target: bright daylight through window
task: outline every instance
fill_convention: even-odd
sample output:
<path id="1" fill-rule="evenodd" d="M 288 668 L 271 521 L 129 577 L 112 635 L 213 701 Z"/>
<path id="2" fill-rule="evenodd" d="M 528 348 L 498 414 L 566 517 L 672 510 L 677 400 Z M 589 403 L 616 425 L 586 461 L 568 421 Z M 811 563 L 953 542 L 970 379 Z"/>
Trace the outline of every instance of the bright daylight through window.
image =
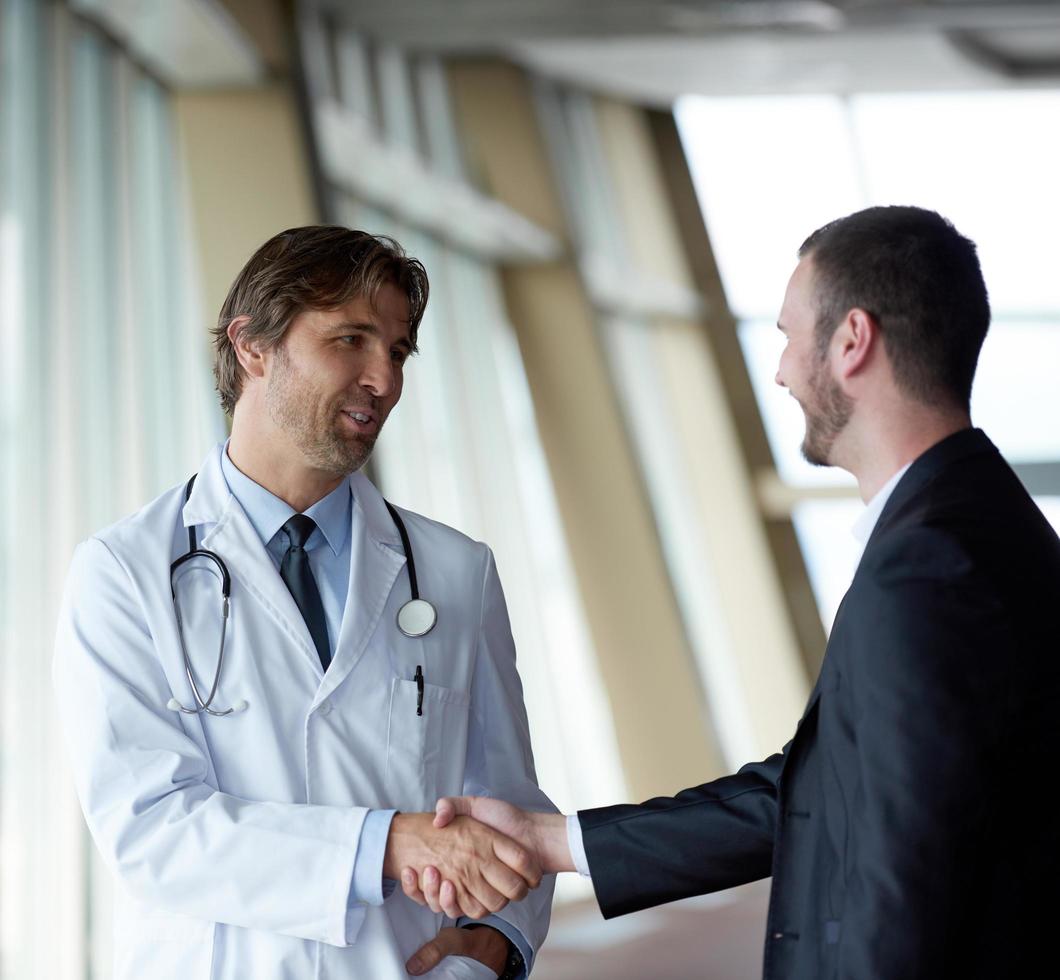
<path id="1" fill-rule="evenodd" d="M 677 104 L 677 118 L 730 305 L 740 322 L 741 342 L 781 479 L 803 488 L 854 484 L 845 472 L 812 468 L 798 455 L 804 425 L 799 407 L 772 381 L 783 342 L 774 324 L 799 245 L 809 232 L 831 219 L 875 204 L 911 204 L 937 209 L 977 243 L 993 309 L 993 325 L 984 346 L 972 400 L 973 422 L 985 430 L 1028 482 L 1047 517 L 1060 530 L 1060 277 L 1056 271 L 1055 229 L 1060 225 L 1060 200 L 1054 190 L 1060 168 L 1060 128 L 1040 121 L 1060 118 L 1060 93 L 1014 91 L 931 94 L 717 98 L 689 97 Z M 858 499 L 811 498 L 796 505 L 793 518 L 825 625 L 828 629 L 861 552 L 849 529 L 861 507 Z"/>

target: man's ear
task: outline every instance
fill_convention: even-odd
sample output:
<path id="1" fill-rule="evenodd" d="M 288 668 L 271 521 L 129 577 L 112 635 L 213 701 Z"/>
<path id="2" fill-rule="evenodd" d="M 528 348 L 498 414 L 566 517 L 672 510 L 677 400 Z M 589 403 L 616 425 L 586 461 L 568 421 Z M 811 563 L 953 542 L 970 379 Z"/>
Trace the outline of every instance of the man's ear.
<path id="1" fill-rule="evenodd" d="M 878 323 L 870 313 L 860 308 L 852 308 L 836 330 L 832 338 L 830 354 L 833 361 L 834 376 L 842 382 L 851 381 L 861 375 L 877 355 L 881 337 Z"/>
<path id="2" fill-rule="evenodd" d="M 255 342 L 247 337 L 244 329 L 251 319 L 248 315 L 241 315 L 231 319 L 226 332 L 241 367 L 247 376 L 261 378 L 264 372 L 263 352 Z"/>

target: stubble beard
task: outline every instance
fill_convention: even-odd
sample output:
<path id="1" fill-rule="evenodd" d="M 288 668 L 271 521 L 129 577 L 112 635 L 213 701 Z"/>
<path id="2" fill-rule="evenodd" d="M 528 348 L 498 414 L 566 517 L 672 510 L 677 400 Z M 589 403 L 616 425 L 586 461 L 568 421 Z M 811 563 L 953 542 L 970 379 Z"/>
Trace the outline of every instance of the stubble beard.
<path id="1" fill-rule="evenodd" d="M 811 403 L 802 405 L 806 424 L 806 430 L 801 449 L 802 455 L 812 466 L 833 466 L 832 451 L 836 439 L 847 426 L 853 410 L 853 402 L 841 389 L 836 381 L 825 373 L 825 359 L 816 362 L 808 384 Z"/>
<path id="2" fill-rule="evenodd" d="M 339 432 L 339 407 L 328 405 L 328 400 L 321 395 L 308 377 L 300 374 L 281 345 L 276 351 L 275 366 L 265 393 L 265 404 L 271 420 L 288 435 L 294 445 L 298 446 L 307 462 L 317 469 L 335 476 L 346 476 L 360 469 L 370 457 L 378 434 L 346 436 Z"/>

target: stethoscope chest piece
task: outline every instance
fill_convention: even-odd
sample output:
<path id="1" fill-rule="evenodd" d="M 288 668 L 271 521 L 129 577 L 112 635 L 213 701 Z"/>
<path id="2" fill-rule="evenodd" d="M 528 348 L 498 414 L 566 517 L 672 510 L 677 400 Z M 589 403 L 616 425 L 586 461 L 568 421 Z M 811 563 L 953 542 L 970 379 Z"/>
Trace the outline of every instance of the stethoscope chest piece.
<path id="1" fill-rule="evenodd" d="M 397 625 L 402 634 L 410 638 L 419 638 L 429 633 L 434 627 L 437 621 L 437 611 L 429 601 L 420 598 L 413 551 L 405 525 L 397 510 L 389 502 L 384 501 L 399 532 L 406 560 L 406 569 L 408 574 L 411 597 L 399 610 L 397 616 Z"/>
<path id="2" fill-rule="evenodd" d="M 401 607 L 397 615 L 397 624 L 400 631 L 407 637 L 416 638 L 426 635 L 433 629 L 437 621 L 437 613 L 432 603 L 420 598 L 413 598 Z"/>

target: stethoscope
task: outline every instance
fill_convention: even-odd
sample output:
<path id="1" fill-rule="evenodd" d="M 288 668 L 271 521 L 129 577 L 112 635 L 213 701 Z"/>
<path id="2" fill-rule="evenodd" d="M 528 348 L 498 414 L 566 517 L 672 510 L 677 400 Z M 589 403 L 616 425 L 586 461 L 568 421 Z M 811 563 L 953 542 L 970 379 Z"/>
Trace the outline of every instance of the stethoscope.
<path id="1" fill-rule="evenodd" d="M 213 551 L 198 547 L 195 526 L 188 526 L 188 551 L 173 562 L 170 567 L 171 591 L 185 670 L 197 707 L 185 707 L 174 697 L 167 702 L 167 709 L 187 714 L 206 713 L 217 718 L 245 711 L 249 703 L 242 699 L 223 711 L 211 707 L 218 690 L 225 650 L 225 638 L 230 609 L 231 576 L 223 559 Z M 180 567 L 194 558 L 203 558 L 212 562 L 220 573 L 222 601 L 222 627 L 216 669 L 209 695 L 203 699 L 194 676 L 184 640 L 184 633 L 173 575 Z M 400 535 L 405 555 L 412 598 L 399 609 L 396 620 L 399 631 L 408 638 L 419 638 L 429 633 L 437 623 L 437 611 L 430 602 L 420 597 L 412 547 L 404 522 L 395 508 L 389 502 L 384 501 Z M 186 485 L 184 499 L 188 503 L 197 473 L 191 477 Z"/>

